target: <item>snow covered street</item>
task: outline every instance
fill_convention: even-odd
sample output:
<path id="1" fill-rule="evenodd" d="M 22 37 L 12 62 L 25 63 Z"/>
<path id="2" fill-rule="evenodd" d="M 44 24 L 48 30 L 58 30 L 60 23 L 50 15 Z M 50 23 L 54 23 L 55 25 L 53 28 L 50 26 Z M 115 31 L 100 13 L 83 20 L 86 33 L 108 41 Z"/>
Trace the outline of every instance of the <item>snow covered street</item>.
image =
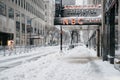
<path id="1" fill-rule="evenodd" d="M 55 47 L 43 48 L 37 51 L 37 53 L 43 54 L 41 53 L 45 52 L 43 53 L 50 52 L 55 52 L 55 53 L 45 56 L 41 57 L 36 60 L 27 62 L 23 62 L 23 63 L 15 67 L 9 69 L 3 70 L 5 71 L 0 72 L 0 80 L 120 80 L 120 72 L 115 69 L 114 66 L 115 65 L 110 64 L 107 62 L 103 62 L 101 58 L 96 57 L 96 52 L 95 52 L 92 50 L 87 49 L 85 46 L 81 46 L 77 47 L 74 47 L 76 48 L 66 51 L 66 49 L 63 53 L 59 53 L 59 47 Z M 33 52 L 35 52 L 34 50 Z"/>

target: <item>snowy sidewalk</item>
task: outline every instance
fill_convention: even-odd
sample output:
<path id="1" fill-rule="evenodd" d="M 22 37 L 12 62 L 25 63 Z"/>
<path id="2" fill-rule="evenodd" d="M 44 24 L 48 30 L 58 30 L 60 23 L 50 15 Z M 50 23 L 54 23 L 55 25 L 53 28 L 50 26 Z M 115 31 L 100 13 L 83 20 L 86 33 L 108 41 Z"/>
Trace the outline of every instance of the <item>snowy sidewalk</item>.
<path id="1" fill-rule="evenodd" d="M 10 55 L 6 56 L 0 56 L 0 72 L 6 69 L 11 68 L 15 66 L 17 66 L 23 63 L 30 61 L 35 60 L 43 56 L 45 56 L 51 54 L 56 53 L 56 50 L 52 50 L 51 52 L 51 47 L 39 47 L 37 48 L 36 48 L 26 53 L 17 54 L 13 54 L 9 56 Z M 44 51 L 44 49 L 47 49 L 47 51 Z"/>
<path id="2" fill-rule="evenodd" d="M 8 70 L 6 70 L 0 73 L 0 80 L 120 80 L 120 72 L 114 69 L 114 66 L 108 63 L 109 62 L 104 62 L 99 58 L 97 58 L 95 52 L 88 49 L 86 47 L 80 46 L 81 47 L 77 47 L 71 50 L 67 51 L 67 53 L 60 53 L 56 52 L 56 54 L 52 54 L 41 58 L 35 61 L 27 62 L 29 63 L 24 63 L 21 65 L 20 65 Z M 53 50 L 51 47 L 51 51 L 56 49 L 58 49 L 53 47 Z"/>

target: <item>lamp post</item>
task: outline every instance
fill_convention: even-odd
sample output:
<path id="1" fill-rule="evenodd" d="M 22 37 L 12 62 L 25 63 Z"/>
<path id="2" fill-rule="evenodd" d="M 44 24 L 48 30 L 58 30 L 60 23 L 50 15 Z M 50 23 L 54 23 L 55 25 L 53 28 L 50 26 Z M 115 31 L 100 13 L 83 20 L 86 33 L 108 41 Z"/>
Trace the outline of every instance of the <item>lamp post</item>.
<path id="1" fill-rule="evenodd" d="M 62 25 L 60 25 L 60 50 L 62 53 L 62 33 L 63 33 L 62 29 Z M 61 18 L 61 16 L 62 12 L 61 14 L 62 8 L 62 0 L 61 0 L 60 5 L 60 7 L 59 18 Z"/>
<path id="2" fill-rule="evenodd" d="M 62 29 L 62 25 L 60 25 L 60 38 L 61 36 L 60 43 L 60 49 L 62 53 L 62 35 L 63 33 Z"/>

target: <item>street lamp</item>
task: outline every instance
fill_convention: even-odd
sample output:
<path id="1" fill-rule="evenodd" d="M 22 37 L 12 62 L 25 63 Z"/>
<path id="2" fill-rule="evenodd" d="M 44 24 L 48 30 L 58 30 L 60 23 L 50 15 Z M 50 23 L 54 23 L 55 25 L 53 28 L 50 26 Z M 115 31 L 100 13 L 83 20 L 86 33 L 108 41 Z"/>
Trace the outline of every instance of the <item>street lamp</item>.
<path id="1" fill-rule="evenodd" d="M 60 25 L 60 50 L 62 53 L 62 33 L 63 33 L 62 29 L 62 25 Z M 61 14 L 62 8 L 62 0 L 61 0 L 60 4 L 61 2 L 60 7 L 59 18 L 61 18 L 62 12 Z"/>
<path id="2" fill-rule="evenodd" d="M 60 38 L 61 36 L 60 41 L 60 49 L 62 53 L 62 36 L 63 32 L 62 29 L 62 25 L 60 25 Z"/>
<path id="3" fill-rule="evenodd" d="M 60 25 L 60 50 L 62 53 L 62 36 L 63 32 L 62 29 L 62 25 Z M 61 18 L 61 15 L 59 15 L 59 18 Z"/>

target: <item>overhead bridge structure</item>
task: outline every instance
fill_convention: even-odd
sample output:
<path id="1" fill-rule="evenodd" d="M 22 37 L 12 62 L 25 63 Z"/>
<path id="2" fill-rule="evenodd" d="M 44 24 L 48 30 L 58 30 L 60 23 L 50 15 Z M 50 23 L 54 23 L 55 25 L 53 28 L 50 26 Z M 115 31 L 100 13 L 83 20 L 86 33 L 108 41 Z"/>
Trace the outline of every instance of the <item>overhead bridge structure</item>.
<path id="1" fill-rule="evenodd" d="M 87 35 L 89 39 L 88 40 L 86 43 L 87 46 L 90 42 L 91 44 L 91 40 L 94 39 L 96 38 L 94 37 L 98 36 L 97 37 L 97 40 L 95 40 L 97 44 L 93 44 L 97 46 L 96 49 L 97 49 L 97 53 L 99 53 L 96 55 L 100 56 L 99 50 L 100 38 L 99 39 L 100 35 L 99 33 L 100 33 L 98 29 L 99 29 L 99 26 L 101 26 L 102 18 L 101 5 L 90 5 L 86 6 L 74 5 L 67 5 L 61 6 L 60 4 L 60 8 L 56 7 L 56 15 L 54 21 L 54 25 L 60 25 L 61 31 L 61 45 L 60 49 L 62 50 L 62 37 L 63 33 L 62 35 L 63 30 L 62 32 L 63 29 L 69 31 L 71 36 L 71 44 L 75 42 L 78 42 L 79 32 L 80 30 L 84 31 L 88 31 L 87 32 L 88 35 Z M 89 36 L 88 36 L 89 35 L 89 31 L 91 30 L 95 31 L 93 35 L 96 35 L 96 36 L 95 36 L 91 36 L 95 38 L 90 38 Z M 77 26 L 78 28 L 75 27 L 75 25 L 93 25 L 86 28 L 79 26 Z M 75 39 L 77 40 L 74 40 Z"/>
<path id="2" fill-rule="evenodd" d="M 101 25 L 101 17 L 102 19 L 101 12 L 101 5 L 95 5 L 87 6 L 83 6 L 69 5 L 71 6 L 66 6 L 62 7 L 61 14 L 60 15 L 55 17 L 54 24 L 57 25 Z"/>

